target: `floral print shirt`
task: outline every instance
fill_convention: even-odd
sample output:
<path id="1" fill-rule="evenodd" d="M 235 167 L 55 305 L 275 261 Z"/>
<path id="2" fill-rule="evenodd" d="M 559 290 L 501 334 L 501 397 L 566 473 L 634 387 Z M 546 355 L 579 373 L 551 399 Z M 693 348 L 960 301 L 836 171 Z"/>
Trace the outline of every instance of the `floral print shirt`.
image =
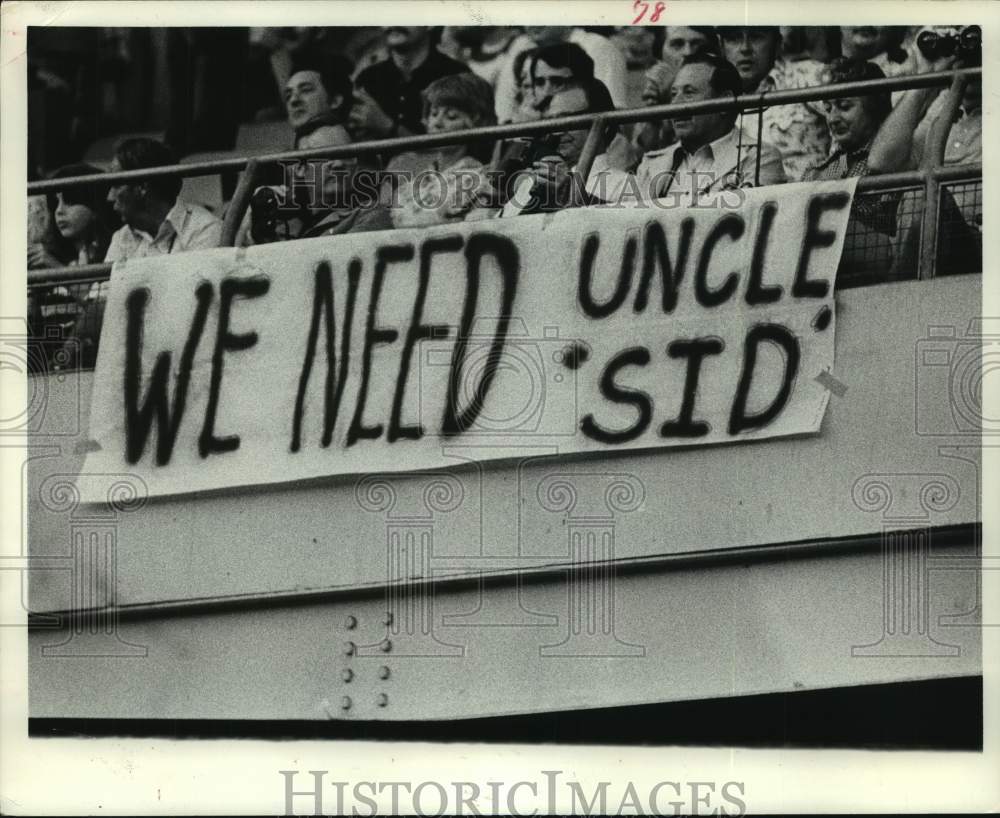
<path id="1" fill-rule="evenodd" d="M 823 162 L 829 154 L 830 138 L 820 101 L 766 107 L 763 114 L 762 140 L 779 151 L 782 157 L 785 174 L 789 181 L 800 181 L 808 169 Z M 757 89 L 759 93 L 797 89 L 828 84 L 825 64 L 814 60 L 788 61 L 779 58 Z M 756 134 L 758 123 L 758 112 L 749 111 L 744 115 L 743 126 L 749 133 Z"/>

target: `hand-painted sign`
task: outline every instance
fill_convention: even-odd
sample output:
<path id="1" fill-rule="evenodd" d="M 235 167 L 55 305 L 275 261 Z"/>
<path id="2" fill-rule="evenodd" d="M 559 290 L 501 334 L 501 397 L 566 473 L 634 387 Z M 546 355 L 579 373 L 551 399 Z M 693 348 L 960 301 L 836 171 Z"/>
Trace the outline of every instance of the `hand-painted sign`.
<path id="1" fill-rule="evenodd" d="M 415 470 L 455 463 L 441 448 L 474 445 L 477 459 L 518 457 L 541 448 L 559 454 L 726 443 L 818 431 L 830 392 L 815 378 L 834 367 L 834 282 L 855 187 L 854 180 L 748 190 L 738 208 L 586 208 L 549 215 L 324 238 L 238 250 L 227 248 L 116 264 L 108 297 L 95 380 L 86 471 L 138 473 L 153 496 L 366 472 Z"/>

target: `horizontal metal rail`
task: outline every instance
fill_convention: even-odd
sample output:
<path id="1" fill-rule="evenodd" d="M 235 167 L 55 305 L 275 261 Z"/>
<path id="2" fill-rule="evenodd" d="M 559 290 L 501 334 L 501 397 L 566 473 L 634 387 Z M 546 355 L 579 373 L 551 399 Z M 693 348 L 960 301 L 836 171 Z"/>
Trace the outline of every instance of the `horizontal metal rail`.
<path id="1" fill-rule="evenodd" d="M 905 187 L 917 188 L 923 185 L 931 177 L 942 183 L 979 180 L 982 176 L 982 166 L 978 164 L 968 164 L 927 170 L 915 170 L 860 178 L 857 187 L 858 192 L 866 193 Z M 32 270 L 28 270 L 28 287 L 50 286 L 69 283 L 83 283 L 106 280 L 110 277 L 111 263 L 96 264 Z"/>
<path id="2" fill-rule="evenodd" d="M 502 569 L 477 567 L 475 558 L 454 557 L 454 573 L 409 579 L 402 583 L 394 583 L 391 588 L 423 589 L 429 593 L 447 593 L 479 588 L 500 588 L 514 584 L 530 585 L 586 579 L 597 566 L 603 570 L 612 562 L 618 578 L 701 569 L 708 570 L 773 562 L 847 557 L 858 554 L 877 554 L 885 545 L 882 533 L 721 548 L 713 550 L 572 563 L 550 563 L 541 558 L 521 560 L 517 567 Z M 363 584 L 311 590 L 264 592 L 177 601 L 123 605 L 102 610 L 114 611 L 121 621 L 167 617 L 209 615 L 281 606 L 319 604 L 383 597 L 391 589 L 384 581 Z M 974 523 L 959 523 L 933 528 L 935 549 L 981 547 L 981 528 Z M 74 615 L 80 612 L 67 609 L 49 609 L 32 612 L 35 617 Z M 46 626 L 29 622 L 30 630 L 43 630 Z M 947 555 L 940 552 L 938 559 L 945 560 Z"/>
<path id="3" fill-rule="evenodd" d="M 529 136 L 563 130 L 579 130 L 588 128 L 598 116 L 608 125 L 623 124 L 682 116 L 733 110 L 737 111 L 883 92 L 950 85 L 956 77 L 976 78 L 981 76 L 981 68 L 966 69 L 780 91 L 746 94 L 739 97 L 584 114 L 438 134 L 423 134 L 327 147 L 143 169 L 31 182 L 27 187 L 28 195 L 35 195 L 91 185 L 133 182 L 151 178 L 204 176 L 227 171 L 242 171 L 253 158 L 261 165 L 315 158 L 348 158 L 366 154 L 426 149 L 466 142 Z"/>

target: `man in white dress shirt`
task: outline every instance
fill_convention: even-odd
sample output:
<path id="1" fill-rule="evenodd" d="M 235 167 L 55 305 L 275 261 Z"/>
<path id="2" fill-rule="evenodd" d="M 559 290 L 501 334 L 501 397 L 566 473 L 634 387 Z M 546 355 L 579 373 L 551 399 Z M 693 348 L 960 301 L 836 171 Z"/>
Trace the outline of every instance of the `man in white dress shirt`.
<path id="1" fill-rule="evenodd" d="M 113 262 L 133 258 L 181 252 L 218 246 L 222 225 L 219 219 L 206 209 L 178 198 L 182 183 L 181 177 L 162 177 L 112 186 L 108 197 L 124 223 L 112 238 L 104 261 Z M 148 138 L 134 138 L 123 141 L 118 147 L 111 168 L 112 172 L 150 168 L 178 164 L 172 151 L 162 143 Z"/>
<path id="2" fill-rule="evenodd" d="M 111 186 L 108 197 L 124 224 L 112 237 L 105 258 L 105 262 L 118 262 L 130 259 L 217 247 L 221 237 L 222 222 L 204 207 L 182 201 L 178 196 L 182 183 L 181 177 L 162 177 L 130 183 L 119 183 Z M 95 282 L 87 294 L 85 307 L 73 331 L 73 336 L 80 351 L 80 364 L 90 367 L 95 361 L 107 290 L 107 282 Z M 114 172 L 151 168 L 178 164 L 175 155 L 167 146 L 156 140 L 145 138 L 131 138 L 118 145 L 110 170 Z"/>
<path id="3" fill-rule="evenodd" d="M 643 199 L 661 199 L 668 196 L 677 207 L 686 207 L 720 192 L 744 187 L 777 184 L 786 181 L 780 153 L 768 144 L 759 147 L 754 137 L 739 127 L 735 110 L 715 113 L 672 117 L 672 124 L 679 141 L 665 149 L 647 152 L 639 164 L 633 180 L 625 180 L 622 167 L 608 172 L 606 198 L 610 201 L 620 201 L 636 193 Z M 740 75 L 733 65 L 717 55 L 701 53 L 686 57 L 671 85 L 670 103 L 687 103 L 719 98 L 732 98 L 740 94 L 742 87 Z"/>

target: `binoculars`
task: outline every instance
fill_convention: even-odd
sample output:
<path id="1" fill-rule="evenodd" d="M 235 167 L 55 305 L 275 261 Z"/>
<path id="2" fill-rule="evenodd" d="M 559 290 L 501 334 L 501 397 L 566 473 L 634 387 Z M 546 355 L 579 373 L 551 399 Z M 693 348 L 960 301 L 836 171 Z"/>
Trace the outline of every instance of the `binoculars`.
<path id="1" fill-rule="evenodd" d="M 930 30 L 921 32 L 917 39 L 917 46 L 926 58 L 930 60 L 956 55 L 960 59 L 967 63 L 976 63 L 981 62 L 981 30 L 979 26 L 969 26 L 962 29 L 957 35 L 951 34 L 940 34 Z"/>

